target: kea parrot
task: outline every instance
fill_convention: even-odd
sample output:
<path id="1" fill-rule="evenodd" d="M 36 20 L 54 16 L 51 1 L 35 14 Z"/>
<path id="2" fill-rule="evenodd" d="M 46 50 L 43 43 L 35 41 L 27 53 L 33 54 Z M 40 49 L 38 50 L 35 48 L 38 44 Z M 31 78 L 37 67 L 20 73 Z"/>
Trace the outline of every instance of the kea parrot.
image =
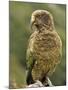
<path id="1" fill-rule="evenodd" d="M 62 55 L 62 42 L 60 37 L 57 32 L 55 28 L 52 14 L 49 11 L 45 10 L 36 10 L 32 13 L 31 18 L 31 23 L 30 21 L 31 25 L 32 33 L 29 39 L 28 44 L 26 55 L 27 69 L 27 75 L 26 79 L 27 85 L 29 85 L 35 82 L 37 81 L 35 80 L 38 80 L 43 83 L 43 85 L 45 84 L 46 86 L 47 78 L 48 77 L 55 71 L 57 65 L 60 63 Z"/>

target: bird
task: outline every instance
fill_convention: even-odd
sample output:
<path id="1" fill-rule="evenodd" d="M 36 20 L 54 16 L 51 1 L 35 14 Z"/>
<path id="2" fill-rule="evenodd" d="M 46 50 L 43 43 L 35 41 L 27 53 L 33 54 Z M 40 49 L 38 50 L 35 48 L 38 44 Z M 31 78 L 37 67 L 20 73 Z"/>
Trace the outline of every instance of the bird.
<path id="1" fill-rule="evenodd" d="M 57 31 L 56 30 L 54 23 L 53 17 L 51 13 L 49 11 L 45 10 L 37 10 L 33 11 L 33 12 L 31 16 L 31 22 L 30 20 L 31 28 L 32 32 L 30 37 L 28 41 L 28 44 L 26 54 L 26 58 L 27 70 L 27 74 L 26 79 L 27 85 L 33 84 L 34 83 L 38 80 L 44 84 L 46 85 L 47 81 L 47 77 L 51 76 L 53 73 L 54 71 L 55 73 L 56 66 L 61 62 L 62 52 L 62 41 Z"/>

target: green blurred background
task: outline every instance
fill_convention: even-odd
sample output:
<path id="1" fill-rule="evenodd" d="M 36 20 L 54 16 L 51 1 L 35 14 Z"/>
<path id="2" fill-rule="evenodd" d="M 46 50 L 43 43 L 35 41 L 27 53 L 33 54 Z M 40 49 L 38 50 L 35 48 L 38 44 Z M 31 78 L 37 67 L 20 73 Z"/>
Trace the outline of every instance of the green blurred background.
<path id="1" fill-rule="evenodd" d="M 18 86 L 18 88 L 20 87 L 24 87 L 24 86 L 26 83 L 26 53 L 28 42 L 28 40 L 31 34 L 30 21 L 31 15 L 34 10 L 41 9 L 47 10 L 52 13 L 53 16 L 56 29 L 60 36 L 62 40 L 63 46 L 63 51 L 62 60 L 60 64 L 61 65 L 58 65 L 56 70 L 52 76 L 50 78 L 53 84 L 59 86 L 57 85 L 61 86 L 59 85 L 65 85 L 66 83 L 66 56 L 65 52 L 66 47 L 65 46 L 66 40 L 65 36 L 66 32 L 66 26 L 65 22 L 66 16 L 66 5 L 58 4 L 60 5 L 56 4 L 52 4 L 40 3 L 31 3 L 25 2 L 13 1 L 9 1 L 9 27 L 10 25 L 9 29 L 10 35 L 9 33 L 10 39 L 10 63 L 9 68 L 10 66 L 9 74 L 9 78 L 10 88 L 14 88 L 14 85 Z"/>

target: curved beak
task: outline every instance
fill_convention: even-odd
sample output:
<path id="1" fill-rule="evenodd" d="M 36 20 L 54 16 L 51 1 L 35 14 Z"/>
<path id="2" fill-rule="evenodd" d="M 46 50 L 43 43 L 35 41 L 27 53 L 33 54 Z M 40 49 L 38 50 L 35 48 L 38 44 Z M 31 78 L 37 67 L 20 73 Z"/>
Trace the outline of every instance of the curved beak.
<path id="1" fill-rule="evenodd" d="M 35 22 L 35 16 L 32 16 L 31 19 L 31 30 L 32 28 L 32 27 Z"/>
<path id="2" fill-rule="evenodd" d="M 31 22 L 31 29 L 32 29 L 34 22 Z"/>

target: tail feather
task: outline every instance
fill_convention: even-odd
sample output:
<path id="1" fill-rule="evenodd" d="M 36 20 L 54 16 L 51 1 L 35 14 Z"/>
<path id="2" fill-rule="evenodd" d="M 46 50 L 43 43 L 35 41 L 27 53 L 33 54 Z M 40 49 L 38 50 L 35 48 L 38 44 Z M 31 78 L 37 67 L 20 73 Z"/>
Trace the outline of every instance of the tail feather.
<path id="1" fill-rule="evenodd" d="M 33 84 L 34 83 L 31 73 L 30 69 L 27 73 L 27 76 L 26 81 L 28 85 Z"/>

